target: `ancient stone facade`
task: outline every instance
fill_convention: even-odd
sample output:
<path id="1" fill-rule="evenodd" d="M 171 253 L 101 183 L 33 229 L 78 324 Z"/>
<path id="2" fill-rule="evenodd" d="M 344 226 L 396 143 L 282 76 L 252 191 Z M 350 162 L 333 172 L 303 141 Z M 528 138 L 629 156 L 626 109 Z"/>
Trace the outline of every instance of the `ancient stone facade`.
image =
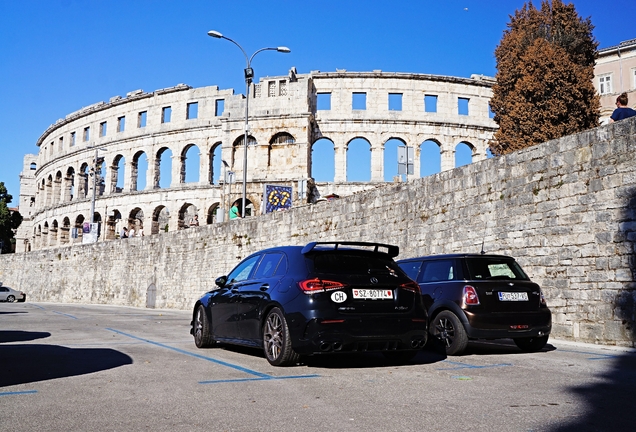
<path id="1" fill-rule="evenodd" d="M 146 235 L 186 229 L 195 213 L 203 224 L 210 224 L 224 218 L 231 203 L 240 201 L 243 169 L 245 97 L 217 87 L 191 88 L 185 84 L 149 93 L 138 91 L 84 108 L 51 125 L 38 140 L 39 154 L 25 156 L 25 167 L 21 176 L 20 209 L 25 219 L 16 237 L 18 251 L 40 250 L 82 241 L 82 226 L 92 218 L 102 224 L 100 240 L 116 240 L 122 227 L 143 228 Z M 469 147 L 474 161 L 485 159 L 487 144 L 496 127 L 489 114 L 492 79 L 476 75 L 469 79 L 416 74 L 372 72 L 363 73 L 345 72 L 297 74 L 292 69 L 288 76 L 262 78 L 250 91 L 247 181 L 247 201 L 250 214 L 260 214 L 264 183 L 294 187 L 293 206 L 313 201 L 321 195 L 335 194 L 343 196 L 384 184 L 384 145 L 389 140 L 399 140 L 403 145 L 414 148 L 414 174 L 408 176 L 408 181 L 420 176 L 420 145 L 427 140 L 436 142 L 442 170 L 453 169 L 455 149 L 459 142 Z M 366 182 L 347 182 L 347 151 L 350 141 L 362 138 L 369 144 L 371 179 Z M 312 147 L 316 142 L 326 140 L 332 145 L 334 181 L 312 183 Z M 309 180 L 309 193 L 298 194 L 299 186 Z M 194 168 L 188 165 L 187 159 L 199 161 Z"/>
<path id="2" fill-rule="evenodd" d="M 269 246 L 335 240 L 373 241 L 400 245 L 400 257 L 459 252 L 480 252 L 511 254 L 517 258 L 531 278 L 542 286 L 553 315 L 553 337 L 584 342 L 636 346 L 636 263 L 634 259 L 636 238 L 636 117 L 515 152 L 407 182 L 386 184 L 342 199 L 301 205 L 286 211 L 142 238 L 74 245 L 0 256 L 0 279 L 7 286 L 27 292 L 29 301 L 83 302 L 167 308 L 189 309 L 200 295 L 214 288 L 214 278 L 225 273 L 250 253 Z"/>

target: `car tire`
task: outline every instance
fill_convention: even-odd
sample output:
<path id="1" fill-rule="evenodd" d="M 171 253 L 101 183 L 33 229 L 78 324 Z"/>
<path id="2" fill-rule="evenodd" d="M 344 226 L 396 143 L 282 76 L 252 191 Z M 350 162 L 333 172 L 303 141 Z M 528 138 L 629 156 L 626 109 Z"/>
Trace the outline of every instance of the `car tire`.
<path id="1" fill-rule="evenodd" d="M 549 336 L 542 336 L 540 337 L 518 338 L 513 339 L 515 343 L 522 351 L 527 352 L 535 352 L 539 351 L 544 348 L 547 343 Z"/>
<path id="2" fill-rule="evenodd" d="M 417 350 L 409 350 L 407 351 L 383 351 L 382 354 L 390 363 L 395 364 L 401 364 L 406 363 L 412 360 L 416 356 L 419 351 Z"/>
<path id="3" fill-rule="evenodd" d="M 196 311 L 193 323 L 193 333 L 195 344 L 198 348 L 208 348 L 213 346 L 215 342 L 211 334 L 210 327 L 210 323 L 208 319 L 203 305 L 199 305 Z"/>
<path id="4" fill-rule="evenodd" d="M 445 310 L 436 315 L 431 324 L 430 329 L 431 335 L 441 341 L 447 355 L 451 356 L 460 354 L 466 349 L 468 342 L 468 337 L 464 328 L 458 317 L 452 312 Z"/>
<path id="5" fill-rule="evenodd" d="M 285 366 L 295 364 L 299 359 L 299 355 L 293 351 L 291 344 L 289 331 L 286 320 L 283 313 L 279 308 L 275 307 L 269 311 L 262 328 L 264 353 L 269 363 L 274 366 Z"/>
<path id="6" fill-rule="evenodd" d="M 9 295 L 6 300 L 7 302 L 12 303 L 15 301 L 15 297 L 13 295 Z"/>

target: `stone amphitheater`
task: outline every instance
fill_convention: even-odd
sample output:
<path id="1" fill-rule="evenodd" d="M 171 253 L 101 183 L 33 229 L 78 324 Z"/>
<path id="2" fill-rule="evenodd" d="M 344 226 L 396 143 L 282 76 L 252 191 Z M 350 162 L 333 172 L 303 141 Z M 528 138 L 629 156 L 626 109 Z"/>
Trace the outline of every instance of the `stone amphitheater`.
<path id="1" fill-rule="evenodd" d="M 124 226 L 150 235 L 188 228 L 195 214 L 203 225 L 226 219 L 231 204 L 241 201 L 245 123 L 245 96 L 215 86 L 195 88 L 182 84 L 150 93 L 139 90 L 86 107 L 55 122 L 37 139 L 38 155 L 25 155 L 21 181 L 19 210 L 25 218 L 17 234 L 16 252 L 53 248 L 83 241 L 83 226 L 92 219 L 100 224 L 99 241 L 116 239 Z M 262 214 L 264 185 L 292 186 L 292 205 L 310 203 L 327 196 L 345 196 L 386 183 L 388 141 L 413 149 L 412 170 L 406 174 L 407 181 L 421 176 L 424 143 L 433 143 L 441 172 L 456 167 L 455 152 L 458 145 L 468 146 L 473 161 L 486 159 L 488 143 L 496 129 L 489 107 L 494 79 L 478 75 L 466 78 L 404 73 L 335 71 L 298 74 L 293 68 L 287 76 L 262 78 L 250 88 L 246 198 L 246 214 Z M 348 150 L 354 139 L 367 143 L 370 181 L 349 181 L 348 168 L 359 161 L 347 160 Z M 316 143 L 327 144 L 332 180 L 313 179 L 319 161 L 311 161 Z"/>

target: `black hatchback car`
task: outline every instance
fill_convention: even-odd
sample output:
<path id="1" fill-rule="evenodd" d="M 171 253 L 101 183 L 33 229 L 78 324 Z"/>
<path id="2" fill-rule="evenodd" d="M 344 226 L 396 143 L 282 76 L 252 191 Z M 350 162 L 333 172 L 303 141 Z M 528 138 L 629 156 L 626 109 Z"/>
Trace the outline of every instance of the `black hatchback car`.
<path id="1" fill-rule="evenodd" d="M 313 242 L 304 246 L 283 246 L 259 251 L 244 259 L 228 275 L 216 278 L 217 289 L 207 293 L 194 304 L 191 333 L 198 348 L 210 347 L 218 342 L 262 348 L 268 361 L 273 365 L 280 366 L 297 363 L 300 355 L 308 355 L 343 352 L 380 351 L 390 360 L 405 361 L 411 358 L 426 344 L 428 332 L 427 317 L 418 286 L 397 265 L 393 259 L 400 252 L 397 246 L 372 243 L 352 242 L 320 243 Z"/>
<path id="2" fill-rule="evenodd" d="M 452 254 L 420 257 L 398 261 L 398 265 L 414 280 L 418 282 L 430 320 L 430 333 L 444 344 L 447 355 L 458 355 L 464 351 L 469 339 L 487 339 L 512 338 L 518 347 L 527 352 L 538 351 L 546 345 L 551 329 L 551 315 L 539 285 L 531 281 L 516 261 L 511 257 L 499 255 L 471 254 Z"/>

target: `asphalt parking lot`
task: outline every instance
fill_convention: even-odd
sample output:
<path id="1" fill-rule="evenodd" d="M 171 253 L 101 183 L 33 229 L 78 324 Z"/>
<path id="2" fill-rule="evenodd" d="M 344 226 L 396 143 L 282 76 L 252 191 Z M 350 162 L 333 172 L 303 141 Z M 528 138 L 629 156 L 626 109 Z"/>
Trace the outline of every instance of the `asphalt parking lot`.
<path id="1" fill-rule="evenodd" d="M 26 302 L 0 305 L 0 423 L 2 431 L 298 431 L 344 431 L 357 430 L 380 431 L 633 431 L 636 418 L 636 352 L 552 340 L 541 353 L 522 354 L 511 341 L 471 343 L 466 355 L 449 358 L 425 349 L 410 363 L 398 366 L 387 364 L 381 355 L 313 357 L 292 368 L 271 367 L 258 350 L 225 347 L 197 350 L 189 333 L 190 312 L 185 311 L 142 309 L 109 306 Z"/>

